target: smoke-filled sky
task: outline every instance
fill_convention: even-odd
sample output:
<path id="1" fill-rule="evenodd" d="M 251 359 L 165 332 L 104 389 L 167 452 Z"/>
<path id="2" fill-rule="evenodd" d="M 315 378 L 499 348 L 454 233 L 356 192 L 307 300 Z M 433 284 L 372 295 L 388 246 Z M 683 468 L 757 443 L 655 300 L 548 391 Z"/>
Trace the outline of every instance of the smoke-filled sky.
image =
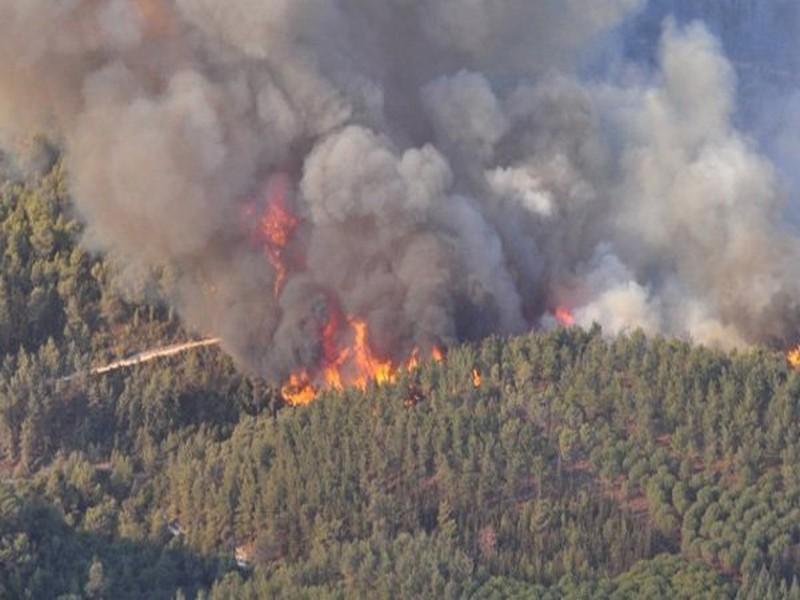
<path id="1" fill-rule="evenodd" d="M 365 319 L 377 354 L 400 359 L 416 346 L 427 348 L 493 333 L 508 334 L 553 325 L 556 307 L 568 308 L 582 326 L 598 322 L 609 334 L 640 328 L 728 348 L 755 343 L 789 344 L 800 338 L 800 236 L 790 217 L 800 150 L 788 125 L 800 123 L 800 85 L 779 84 L 761 106 L 756 93 L 743 110 L 741 70 L 706 26 L 638 0 L 65 0 L 6 0 L 0 4 L 0 143 L 11 152 L 41 133 L 62 150 L 75 203 L 87 226 L 84 244 L 114 256 L 123 274 L 133 279 L 153 268 L 168 266 L 167 297 L 193 329 L 221 337 L 243 366 L 274 379 L 320 362 L 320 333 L 333 299 L 343 313 Z M 277 269 L 254 238 L 257 220 L 289 177 L 286 204 L 301 220 L 283 252 L 288 276 L 276 286 Z M 785 15 L 787 1 L 762 1 L 764 37 L 773 25 L 797 29 Z M 771 46 L 769 60 L 796 49 Z M 767 64 L 753 43 L 751 65 Z"/>

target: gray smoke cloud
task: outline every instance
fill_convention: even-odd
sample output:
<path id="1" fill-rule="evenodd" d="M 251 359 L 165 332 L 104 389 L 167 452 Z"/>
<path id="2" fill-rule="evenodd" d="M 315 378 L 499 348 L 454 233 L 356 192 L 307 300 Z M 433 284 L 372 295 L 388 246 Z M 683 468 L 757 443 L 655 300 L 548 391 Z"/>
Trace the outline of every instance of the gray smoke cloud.
<path id="1" fill-rule="evenodd" d="M 40 132 L 62 148 L 76 204 L 86 223 L 86 245 L 113 254 L 133 280 L 149 268 L 169 267 L 168 297 L 192 328 L 220 337 L 245 368 L 279 380 L 296 368 L 319 365 L 324 352 L 319 333 L 334 306 L 367 321 L 375 352 L 401 361 L 414 347 L 426 348 L 495 333 L 508 334 L 552 325 L 557 307 L 568 308 L 583 326 L 597 321 L 611 334 L 640 327 L 649 332 L 684 336 L 728 348 L 760 342 L 787 343 L 797 336 L 800 236 L 785 219 L 787 194 L 779 166 L 737 122 L 737 74 L 718 41 L 701 25 L 661 24 L 651 60 L 637 60 L 617 51 L 632 19 L 648 9 L 644 0 L 412 0 L 315 2 L 308 0 L 8 0 L 0 5 L 0 142 L 8 149 Z M 287 205 L 300 221 L 281 257 L 289 273 L 282 280 L 256 233 L 278 177 L 288 177 Z M 800 154 L 793 137 L 775 140 L 789 163 Z M 785 108 L 797 121 L 796 96 L 785 95 Z"/>

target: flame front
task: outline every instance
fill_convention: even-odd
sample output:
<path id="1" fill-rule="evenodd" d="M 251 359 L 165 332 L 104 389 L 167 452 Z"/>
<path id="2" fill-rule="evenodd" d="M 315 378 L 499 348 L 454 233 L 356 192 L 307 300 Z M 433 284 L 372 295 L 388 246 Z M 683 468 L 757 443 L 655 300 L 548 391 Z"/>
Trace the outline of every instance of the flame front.
<path id="1" fill-rule="evenodd" d="M 321 390 L 340 390 L 350 387 L 364 390 L 373 382 L 378 385 L 394 383 L 402 372 L 413 372 L 419 365 L 419 349 L 415 348 L 404 362 L 396 363 L 389 359 L 382 358 L 373 350 L 369 337 L 369 328 L 367 322 L 357 317 L 345 318 L 336 308 L 334 303 L 330 301 L 328 319 L 320 331 L 323 356 L 323 363 L 318 376 L 312 377 L 307 370 L 301 370 L 292 374 L 281 390 L 282 396 L 288 404 L 296 406 L 306 405 L 313 401 Z M 443 352 L 435 346 L 431 352 L 431 359 L 435 361 L 443 360 Z"/>
<path id="2" fill-rule="evenodd" d="M 330 389 L 341 390 L 351 386 L 363 390 L 372 382 L 380 385 L 395 382 L 401 372 L 413 372 L 419 365 L 420 353 L 418 348 L 413 349 L 404 362 L 397 362 L 381 356 L 372 347 L 367 321 L 357 316 L 348 316 L 340 309 L 338 299 L 331 292 L 327 299 L 327 317 L 318 332 L 322 357 L 318 365 L 299 370 L 291 374 L 281 389 L 282 398 L 290 405 L 306 405 L 313 401 L 321 390 Z M 302 221 L 289 207 L 290 179 L 286 173 L 278 172 L 268 178 L 263 196 L 263 210 L 259 211 L 259 201 L 253 200 L 243 206 L 242 218 L 252 229 L 253 243 L 261 247 L 276 272 L 273 293 L 276 298 L 280 295 L 289 274 L 303 270 L 303 258 L 287 251 Z M 441 361 L 445 355 L 439 347 L 432 347 L 431 360 Z"/>
<path id="3" fill-rule="evenodd" d="M 288 382 L 282 387 L 281 392 L 282 396 L 287 403 L 294 406 L 302 406 L 310 404 L 316 397 L 316 390 L 312 384 L 306 371 L 302 371 L 291 375 Z"/>
<path id="4" fill-rule="evenodd" d="M 472 381 L 475 388 L 480 388 L 482 384 L 482 377 L 479 370 L 476 367 L 472 372 Z"/>
<path id="5" fill-rule="evenodd" d="M 379 385 L 393 382 L 396 378 L 396 370 L 391 361 L 379 359 L 371 350 L 368 337 L 368 326 L 363 320 L 355 319 L 350 321 L 350 325 L 355 333 L 355 341 L 353 346 L 354 360 L 357 375 L 353 385 L 364 390 L 370 381 L 374 381 Z"/>

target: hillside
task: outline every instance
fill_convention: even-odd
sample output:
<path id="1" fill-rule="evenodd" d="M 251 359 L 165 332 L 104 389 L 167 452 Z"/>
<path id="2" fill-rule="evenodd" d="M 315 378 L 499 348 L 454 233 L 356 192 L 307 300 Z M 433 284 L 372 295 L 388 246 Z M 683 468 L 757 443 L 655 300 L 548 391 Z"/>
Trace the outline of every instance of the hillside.
<path id="1" fill-rule="evenodd" d="M 800 598 L 800 437 L 800 374 L 788 368 L 781 354 L 763 349 L 729 355 L 681 341 L 631 334 L 608 340 L 599 330 L 564 329 L 452 348 L 443 362 L 426 362 L 391 385 L 323 394 L 308 407 L 286 407 L 273 385 L 241 374 L 218 348 L 208 347 L 101 375 L 90 375 L 90 369 L 147 349 L 190 339 L 167 308 L 131 299 L 150 297 L 147 290 L 119 290 L 109 258 L 91 256 L 74 244 L 80 231 L 65 193 L 60 166 L 39 181 L 5 185 L 0 196 L 0 347 L 3 353 L 0 377 L 0 598 L 413 598 Z"/>

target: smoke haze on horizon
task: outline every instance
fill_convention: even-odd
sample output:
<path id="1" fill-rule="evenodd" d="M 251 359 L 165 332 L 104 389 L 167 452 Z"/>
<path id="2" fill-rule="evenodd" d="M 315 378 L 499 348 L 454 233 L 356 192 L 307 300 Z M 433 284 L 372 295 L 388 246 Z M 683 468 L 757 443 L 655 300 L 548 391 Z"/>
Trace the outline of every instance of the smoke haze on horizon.
<path id="1" fill-rule="evenodd" d="M 334 296 L 343 313 L 365 319 L 377 354 L 402 360 L 412 349 L 553 325 L 557 307 L 567 307 L 581 326 L 598 322 L 609 334 L 640 328 L 731 349 L 759 342 L 788 346 L 800 339 L 800 234 L 794 222 L 800 147 L 789 130 L 800 123 L 800 85 L 778 84 L 768 98 L 742 94 L 742 75 L 721 42 L 702 24 L 658 15 L 655 37 L 642 46 L 640 22 L 651 10 L 646 0 L 414 0 L 314 2 L 306 0 L 9 0 L 0 6 L 0 146 L 13 150 L 39 132 L 62 149 L 71 191 L 86 226 L 85 245 L 111 254 L 131 283 L 153 268 L 169 268 L 167 297 L 191 327 L 218 337 L 246 369 L 274 379 L 319 363 L 327 300 Z M 290 269 L 284 282 L 252 238 L 253 221 L 282 177 L 288 180 L 288 203 L 302 221 L 286 248 Z"/>

